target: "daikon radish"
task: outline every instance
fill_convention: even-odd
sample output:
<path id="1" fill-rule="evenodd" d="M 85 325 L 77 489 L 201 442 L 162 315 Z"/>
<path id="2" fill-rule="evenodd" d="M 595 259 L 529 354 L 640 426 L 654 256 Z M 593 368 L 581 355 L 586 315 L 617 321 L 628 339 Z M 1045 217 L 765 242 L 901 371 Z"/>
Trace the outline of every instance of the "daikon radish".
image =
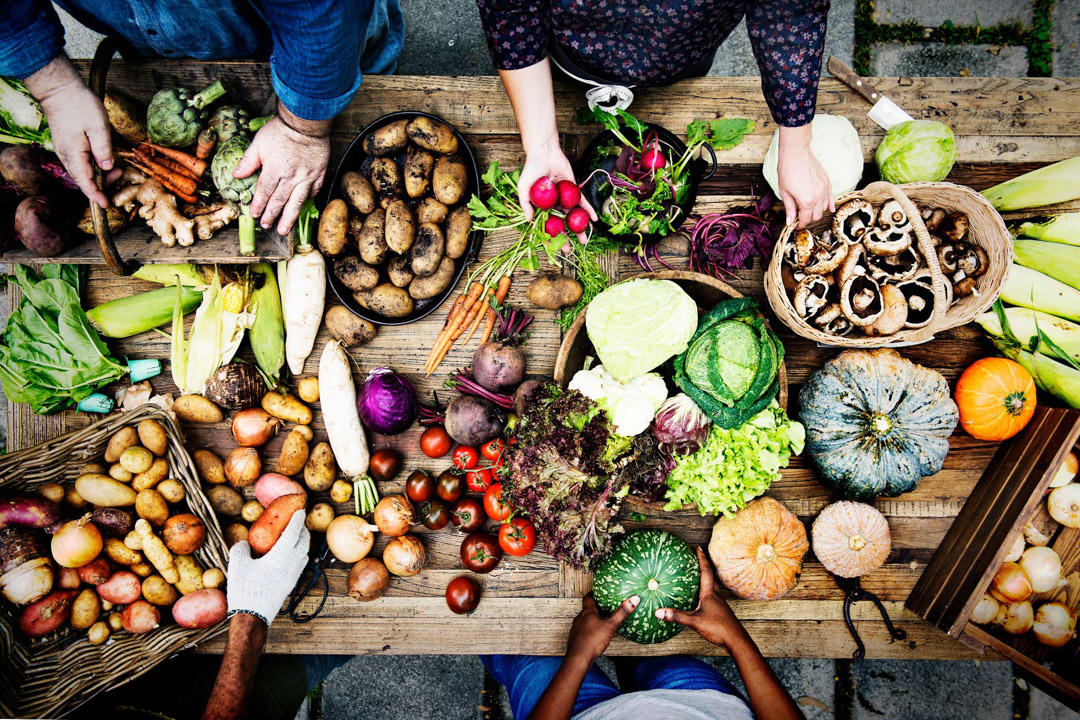
<path id="1" fill-rule="evenodd" d="M 303 372 L 305 360 L 310 355 L 322 319 L 325 300 L 326 282 L 326 271 L 324 259 L 311 242 L 311 221 L 319 215 L 312 201 L 308 199 L 302 208 L 297 223 L 297 246 L 294 255 L 287 261 L 285 274 L 281 286 L 282 302 L 286 335 L 286 360 L 293 375 L 299 375 Z"/>
<path id="2" fill-rule="evenodd" d="M 348 356 L 342 345 L 337 340 L 331 340 L 326 343 L 321 356 L 318 377 L 321 409 L 329 441 L 339 468 L 350 481 L 355 481 L 366 474 L 370 457 L 364 429 L 360 420 L 356 403 L 357 396 Z"/>

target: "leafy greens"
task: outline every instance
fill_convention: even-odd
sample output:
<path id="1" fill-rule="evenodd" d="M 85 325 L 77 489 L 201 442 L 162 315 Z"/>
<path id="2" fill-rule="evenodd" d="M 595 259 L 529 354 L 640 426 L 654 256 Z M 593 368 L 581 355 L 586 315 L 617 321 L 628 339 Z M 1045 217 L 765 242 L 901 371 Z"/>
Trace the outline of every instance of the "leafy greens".
<path id="1" fill-rule="evenodd" d="M 48 122 L 39 104 L 31 95 L 23 83 L 12 77 L 0 76 L 0 143 L 17 144 L 38 143 L 51 152 L 53 148 Z"/>

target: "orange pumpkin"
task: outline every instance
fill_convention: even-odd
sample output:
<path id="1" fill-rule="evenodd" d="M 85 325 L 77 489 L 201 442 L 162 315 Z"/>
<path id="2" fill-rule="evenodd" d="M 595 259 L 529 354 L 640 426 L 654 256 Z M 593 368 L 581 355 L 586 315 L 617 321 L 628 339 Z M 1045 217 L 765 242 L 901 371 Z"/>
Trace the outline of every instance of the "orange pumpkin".
<path id="1" fill-rule="evenodd" d="M 978 360 L 965 370 L 956 385 L 955 400 L 959 409 L 960 425 L 972 436 L 980 440 L 999 441 L 1012 437 L 1025 427 L 1032 417 L 1036 404 L 1036 386 L 1031 376 L 1020 364 L 1005 358 L 991 357 Z"/>
<path id="2" fill-rule="evenodd" d="M 815 556 L 830 573 L 847 578 L 859 577 L 875 570 L 884 563 L 891 549 L 891 534 L 886 518 L 875 508 L 867 504 L 842 500 L 823 509 L 813 523 L 811 533 Z"/>
<path id="3" fill-rule="evenodd" d="M 770 497 L 762 497 L 749 503 L 733 517 L 721 517 L 714 526 L 709 546 L 709 552 L 722 583 L 739 597 L 752 600 L 773 600 L 784 596 L 797 584 L 801 571 L 803 558 L 809 547 L 805 528 L 799 519 L 779 502 Z"/>

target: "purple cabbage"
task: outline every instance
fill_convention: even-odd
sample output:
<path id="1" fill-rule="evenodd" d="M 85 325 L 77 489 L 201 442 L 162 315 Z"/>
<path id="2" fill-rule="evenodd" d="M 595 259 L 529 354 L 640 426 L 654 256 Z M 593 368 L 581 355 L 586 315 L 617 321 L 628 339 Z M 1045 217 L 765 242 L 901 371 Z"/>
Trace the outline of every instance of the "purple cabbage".
<path id="1" fill-rule="evenodd" d="M 361 387 L 357 399 L 357 406 L 360 418 L 365 427 L 375 432 L 386 435 L 393 435 L 401 433 L 410 427 L 417 416 L 418 405 L 414 389 L 406 378 L 387 367 L 377 367 L 372 370 Z"/>
<path id="2" fill-rule="evenodd" d="M 711 429 L 711 422 L 709 418 L 690 397 L 682 392 L 667 399 L 659 408 L 654 418 L 652 432 L 662 449 L 672 454 L 689 455 L 697 452 L 705 442 Z"/>

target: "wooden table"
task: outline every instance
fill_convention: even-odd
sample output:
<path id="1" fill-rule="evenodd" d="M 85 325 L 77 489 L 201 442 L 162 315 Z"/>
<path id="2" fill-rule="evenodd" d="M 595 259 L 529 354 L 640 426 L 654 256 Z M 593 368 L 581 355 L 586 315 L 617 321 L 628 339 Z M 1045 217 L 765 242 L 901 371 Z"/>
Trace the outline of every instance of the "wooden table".
<path id="1" fill-rule="evenodd" d="M 463 572 L 458 557 L 460 535 L 449 529 L 430 533 L 419 526 L 431 563 L 418 577 L 393 580 L 386 596 L 377 602 L 359 604 L 345 595 L 346 568 L 336 562 L 330 569 L 331 594 L 320 617 L 302 626 L 281 618 L 271 628 L 267 650 L 279 653 L 562 653 L 569 625 L 591 584 L 588 575 L 559 564 L 539 550 L 522 559 L 506 558 L 494 572 L 481 578 L 484 596 L 478 610 L 468 618 L 451 615 L 442 596 L 448 581 Z M 960 159 L 949 179 L 981 189 L 1042 164 L 1080 154 L 1080 80 L 1036 79 L 916 79 L 872 80 L 915 116 L 943 120 L 955 130 Z M 876 501 L 893 531 L 893 550 L 885 566 L 864 579 L 863 586 L 879 595 L 908 640 L 893 643 L 868 603 L 858 604 L 854 616 L 870 657 L 959 659 L 981 657 L 903 609 L 904 601 L 993 454 L 996 446 L 956 433 L 943 470 L 903 497 Z M 510 108 L 497 78 L 371 77 L 336 123 L 333 138 L 335 159 L 363 126 L 386 113 L 406 109 L 426 110 L 444 117 L 464 132 L 482 167 L 496 159 L 508 167 L 520 166 L 523 155 Z M 751 189 L 764 189 L 759 167 L 774 128 L 756 78 L 710 78 L 679 83 L 672 88 L 638 91 L 634 114 L 682 133 L 689 120 L 720 115 L 752 117 L 758 128 L 739 148 L 719 155 L 723 167 L 701 187 L 697 212 L 715 211 L 747 202 Z M 811 554 L 798 585 L 785 599 L 769 603 L 734 601 L 733 607 L 767 656 L 850 658 L 854 645 L 842 621 L 842 593 Z M 147 68 L 116 64 L 110 74 L 111 85 L 145 99 L 165 83 L 201 86 L 220 76 L 236 100 L 258 107 L 269 92 L 267 67 L 248 63 L 159 62 Z M 423 379 L 418 373 L 448 305 L 418 324 L 384 329 L 373 343 L 352 352 L 362 371 L 384 364 L 409 374 L 424 397 L 440 387 L 443 377 Z M 975 328 L 959 328 L 902 353 L 911 360 L 938 369 L 951 381 L 972 361 L 993 351 Z M 834 496 L 816 480 L 807 458 L 796 458 L 769 492 L 808 523 Z M 560 338 L 551 313 L 529 307 L 523 293 L 531 276 L 519 270 L 508 300 L 537 313 L 526 348 L 529 372 L 551 374 Z M 818 112 L 846 114 L 860 131 L 869 178 L 875 175 L 871 157 L 883 131 L 866 118 L 867 105 L 833 79 L 822 79 Z M 20 404 L 9 408 L 8 449 L 29 447 L 93 420 L 70 412 L 42 419 Z M 793 414 L 800 385 L 837 351 L 818 347 L 776 327 L 786 346 Z M 626 528 L 663 527 L 698 545 L 707 541 L 714 518 L 675 511 L 624 524 Z M 556 90 L 559 121 L 568 155 L 580 151 L 597 128 L 573 124 L 572 114 L 584 102 L 580 93 L 561 86 Z M 617 637 L 608 651 L 613 654 L 718 653 L 717 649 L 689 630 L 660 646 L 641 646 Z M 155 286 L 92 269 L 87 306 Z M 110 344 L 116 356 L 169 358 L 168 339 L 154 332 Z M 449 461 L 430 461 L 418 452 L 416 428 L 391 440 L 375 437 L 373 447 L 393 444 L 405 452 L 407 472 L 418 467 L 441 472 Z M 232 446 L 224 425 L 187 429 L 190 450 L 206 446 L 224 455 Z M 760 261 L 733 282 L 737 289 L 764 302 Z M 456 345 L 443 365 L 444 371 L 469 364 L 474 344 Z M 685 245 L 664 246 L 664 254 L 675 267 L 685 267 Z M 491 256 L 513 237 L 503 234 L 487 238 L 482 257 Z M 610 265 L 623 278 L 639 270 L 626 254 Z M 173 389 L 167 373 L 153 382 L 159 392 Z M 271 465 L 281 441 L 280 436 L 264 453 Z M 398 480 L 380 487 L 384 494 L 403 490 Z M 307 375 L 317 369 L 318 351 L 307 362 Z M 202 649 L 220 652 L 224 637 Z M 326 435 L 317 421 L 316 436 Z M 317 348 L 328 338 L 323 330 Z"/>

